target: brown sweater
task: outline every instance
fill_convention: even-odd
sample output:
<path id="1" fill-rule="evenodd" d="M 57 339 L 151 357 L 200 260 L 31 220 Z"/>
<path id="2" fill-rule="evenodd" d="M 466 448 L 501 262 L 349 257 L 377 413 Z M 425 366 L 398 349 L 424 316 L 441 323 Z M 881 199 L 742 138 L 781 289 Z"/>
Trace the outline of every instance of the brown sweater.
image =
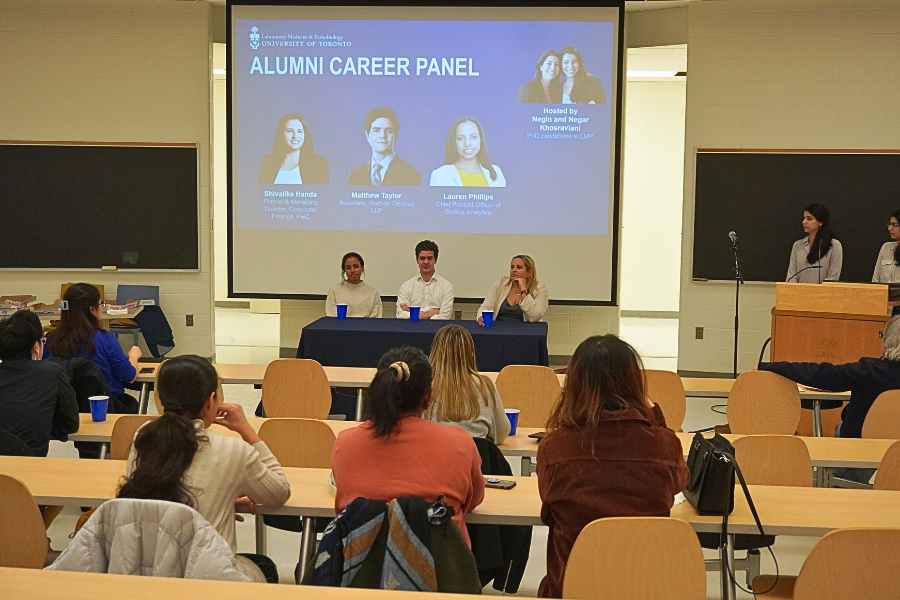
<path id="1" fill-rule="evenodd" d="M 666 428 L 662 412 L 657 405 L 653 410 L 653 424 L 634 409 L 612 412 L 602 411 L 600 425 L 581 428 L 567 427 L 553 431 L 544 438 L 538 449 L 537 469 L 539 490 L 542 501 L 541 519 L 549 528 L 547 548 L 547 574 L 540 586 L 539 597 L 560 599 L 566 563 L 577 536 L 587 524 L 599 518 L 630 516 L 669 516 L 675 495 L 683 490 L 689 480 L 689 471 L 684 459 L 680 442 L 674 432 Z"/>

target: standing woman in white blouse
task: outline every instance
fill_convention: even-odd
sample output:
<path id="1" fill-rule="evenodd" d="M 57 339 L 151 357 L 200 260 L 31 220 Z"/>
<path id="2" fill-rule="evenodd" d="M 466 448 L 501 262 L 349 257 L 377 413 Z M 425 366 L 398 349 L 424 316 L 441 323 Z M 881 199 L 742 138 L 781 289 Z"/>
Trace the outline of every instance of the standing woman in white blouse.
<path id="1" fill-rule="evenodd" d="M 477 321 L 479 325 L 484 326 L 482 315 L 483 311 L 494 311 L 494 321 L 515 321 L 536 322 L 541 320 L 548 308 L 548 293 L 545 285 L 537 280 L 536 267 L 532 258 L 527 255 L 517 255 L 511 259 L 509 276 L 504 276 L 493 283 L 477 313 Z"/>
<path id="2" fill-rule="evenodd" d="M 887 242 L 881 247 L 876 263 L 872 281 L 878 283 L 896 283 L 900 282 L 900 236 L 900 208 L 891 214 L 888 224 L 888 233 L 893 241 Z M 900 314 L 900 302 L 888 302 L 893 308 L 893 315 Z"/>
<path id="3" fill-rule="evenodd" d="M 819 283 L 839 280 L 842 266 L 842 248 L 840 242 L 834 237 L 830 227 L 830 215 L 828 210 L 823 204 L 814 203 L 804 208 L 802 226 L 807 235 L 793 244 L 786 281 L 802 283 Z"/>
<path id="4" fill-rule="evenodd" d="M 326 299 L 326 316 L 337 317 L 337 303 L 348 304 L 347 317 L 358 317 L 381 318 L 383 311 L 382 302 L 377 289 L 363 282 L 361 278 L 365 272 L 363 258 L 357 252 L 349 252 L 342 258 L 342 281 L 329 290 Z"/>

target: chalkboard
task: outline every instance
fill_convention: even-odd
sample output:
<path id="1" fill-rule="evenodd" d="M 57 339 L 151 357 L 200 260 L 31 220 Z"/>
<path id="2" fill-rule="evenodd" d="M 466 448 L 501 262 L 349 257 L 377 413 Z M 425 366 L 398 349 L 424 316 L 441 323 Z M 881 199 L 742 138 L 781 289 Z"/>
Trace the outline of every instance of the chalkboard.
<path id="1" fill-rule="evenodd" d="M 0 268 L 33 269 L 98 269 L 104 266 L 115 266 L 120 269 L 199 270 L 198 191 L 197 150 L 195 146 L 170 146 L 1 143 L 0 151 Z"/>
<path id="2" fill-rule="evenodd" d="M 870 282 L 881 244 L 891 241 L 886 228 L 891 213 L 900 207 L 900 153 L 849 153 L 714 151 L 699 150 L 696 156 L 693 257 L 692 274 L 694 279 L 734 280 L 734 262 L 728 233 L 735 230 L 739 238 L 739 252 L 746 281 L 785 281 L 792 244 L 805 235 L 801 225 L 804 207 L 815 202 L 823 203 L 830 211 L 832 228 L 843 249 L 842 281 Z"/>

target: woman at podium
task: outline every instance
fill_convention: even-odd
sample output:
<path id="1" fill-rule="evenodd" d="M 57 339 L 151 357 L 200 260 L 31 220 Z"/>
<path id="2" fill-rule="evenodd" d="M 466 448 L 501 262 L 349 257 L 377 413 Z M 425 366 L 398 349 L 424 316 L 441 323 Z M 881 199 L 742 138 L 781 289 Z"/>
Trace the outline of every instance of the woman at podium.
<path id="1" fill-rule="evenodd" d="M 893 241 L 887 242 L 882 246 L 877 258 L 872 281 L 876 283 L 900 283 L 900 243 L 900 208 L 890 215 L 888 226 L 888 233 Z M 900 302 L 889 302 L 889 306 L 893 307 L 892 315 L 900 315 Z"/>
<path id="2" fill-rule="evenodd" d="M 819 283 L 839 280 L 842 266 L 842 248 L 840 242 L 834 237 L 830 227 L 830 215 L 828 210 L 823 204 L 813 203 L 804 208 L 802 226 L 807 235 L 793 244 L 786 281 L 802 283 Z"/>

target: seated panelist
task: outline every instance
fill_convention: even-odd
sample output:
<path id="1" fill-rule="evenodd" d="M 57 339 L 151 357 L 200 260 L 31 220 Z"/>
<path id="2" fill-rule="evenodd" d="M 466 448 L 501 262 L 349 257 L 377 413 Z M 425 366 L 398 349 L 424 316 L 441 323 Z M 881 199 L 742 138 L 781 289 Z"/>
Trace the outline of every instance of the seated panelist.
<path id="1" fill-rule="evenodd" d="M 480 326 L 485 325 L 481 314 L 485 311 L 494 311 L 494 321 L 536 322 L 541 320 L 548 308 L 548 293 L 545 285 L 537 281 L 536 267 L 532 258 L 527 255 L 517 255 L 511 259 L 509 276 L 504 276 L 493 283 L 477 313 L 477 321 Z"/>
<path id="2" fill-rule="evenodd" d="M 401 319 L 410 319 L 410 307 L 420 306 L 420 319 L 452 319 L 454 300 L 454 291 L 452 283 L 435 272 L 435 266 L 438 259 L 439 249 L 436 243 L 430 240 L 422 240 L 415 248 L 416 258 L 420 274 L 408 280 L 401 285 L 397 297 L 396 318 Z"/>
<path id="3" fill-rule="evenodd" d="M 337 317 L 337 304 L 348 304 L 347 317 L 353 317 L 382 318 L 382 302 L 377 289 L 363 282 L 361 278 L 365 271 L 363 258 L 357 252 L 349 252 L 342 258 L 342 265 L 341 282 L 330 289 L 327 295 L 325 308 L 326 316 Z"/>

